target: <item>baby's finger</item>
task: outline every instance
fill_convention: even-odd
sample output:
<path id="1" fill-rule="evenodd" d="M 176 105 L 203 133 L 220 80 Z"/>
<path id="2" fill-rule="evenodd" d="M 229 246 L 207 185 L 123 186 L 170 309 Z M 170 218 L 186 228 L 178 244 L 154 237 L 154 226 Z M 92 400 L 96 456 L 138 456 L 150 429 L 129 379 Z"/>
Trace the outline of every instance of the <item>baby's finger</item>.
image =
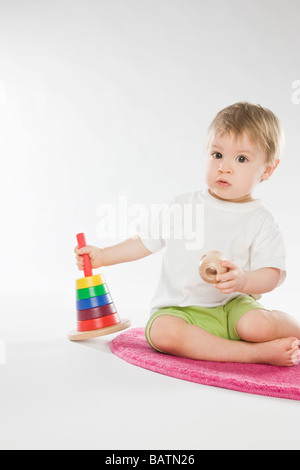
<path id="1" fill-rule="evenodd" d="M 220 292 L 223 293 L 221 294 L 227 295 L 232 293 L 233 292 L 235 291 L 232 289 L 228 289 Z"/>
<path id="2" fill-rule="evenodd" d="M 219 282 L 234 280 L 237 276 L 237 271 L 233 270 L 231 270 L 226 273 L 220 274 L 219 273 L 216 277 L 216 281 Z"/>
<path id="3" fill-rule="evenodd" d="M 85 254 L 91 254 L 91 253 L 93 249 L 91 246 L 86 246 L 82 248 L 77 250 L 77 254 L 81 256 Z"/>
<path id="4" fill-rule="evenodd" d="M 219 291 L 223 293 L 229 289 L 232 289 L 234 285 L 235 284 L 231 281 L 227 281 L 229 282 L 224 282 L 218 283 L 214 285 Z"/>
<path id="5" fill-rule="evenodd" d="M 237 264 L 231 261 L 227 260 L 222 260 L 221 263 L 222 266 L 225 267 L 229 268 L 230 269 L 235 269 L 237 268 Z"/>
<path id="6" fill-rule="evenodd" d="M 80 256 L 76 256 L 76 261 L 77 265 L 83 265 L 84 263 L 84 261 L 82 257 Z"/>

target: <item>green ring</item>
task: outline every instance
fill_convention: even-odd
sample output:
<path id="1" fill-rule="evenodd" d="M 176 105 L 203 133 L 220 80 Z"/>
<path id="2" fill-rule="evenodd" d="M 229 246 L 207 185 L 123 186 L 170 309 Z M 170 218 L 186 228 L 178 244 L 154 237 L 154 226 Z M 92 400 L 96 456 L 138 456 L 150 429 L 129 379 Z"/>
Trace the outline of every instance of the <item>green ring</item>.
<path id="1" fill-rule="evenodd" d="M 110 293 L 106 283 L 92 287 L 88 288 L 80 289 L 77 290 L 77 300 L 82 300 L 90 298 L 96 297 Z"/>

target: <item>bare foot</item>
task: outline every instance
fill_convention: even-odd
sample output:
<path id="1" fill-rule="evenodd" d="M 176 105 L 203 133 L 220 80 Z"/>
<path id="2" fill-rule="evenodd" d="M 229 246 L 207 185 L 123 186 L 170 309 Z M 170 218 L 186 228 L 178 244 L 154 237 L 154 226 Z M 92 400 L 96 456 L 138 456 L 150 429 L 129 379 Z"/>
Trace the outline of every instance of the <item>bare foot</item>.
<path id="1" fill-rule="evenodd" d="M 261 355 L 260 362 L 267 364 L 278 366 L 284 366 L 286 367 L 298 365 L 300 362 L 300 341 L 295 337 L 290 337 L 288 338 L 279 339 L 273 340 L 268 342 L 260 343 L 261 349 L 260 353 Z"/>

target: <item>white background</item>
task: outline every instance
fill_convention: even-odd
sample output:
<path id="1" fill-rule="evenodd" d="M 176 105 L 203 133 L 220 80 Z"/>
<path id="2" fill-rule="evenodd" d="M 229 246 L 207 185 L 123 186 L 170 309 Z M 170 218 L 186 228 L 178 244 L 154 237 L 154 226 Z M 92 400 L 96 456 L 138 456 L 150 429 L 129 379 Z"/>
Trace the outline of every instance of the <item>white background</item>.
<path id="1" fill-rule="evenodd" d="M 300 164 L 299 153 L 300 95 L 291 86 L 300 79 L 299 54 L 300 34 L 299 29 L 300 1 L 293 0 L 139 0 L 0 0 L 0 149 L 1 169 L 0 202 L 1 211 L 0 338 L 7 346 L 7 365 L 0 368 L 0 374 L 9 371 L 10 343 L 22 350 L 19 342 L 44 341 L 64 337 L 75 322 L 74 282 L 78 275 L 73 251 L 76 233 L 84 231 L 90 244 L 105 246 L 120 241 L 120 237 L 109 239 L 100 236 L 101 220 L 99 213 L 102 204 L 111 204 L 118 215 L 119 197 L 126 197 L 129 204 L 160 204 L 177 194 L 202 188 L 205 160 L 204 149 L 207 127 L 220 109 L 237 101 L 250 101 L 272 109 L 279 117 L 285 130 L 287 143 L 281 163 L 271 180 L 258 188 L 257 193 L 275 213 L 282 228 L 286 242 L 289 275 L 285 284 L 277 291 L 266 296 L 266 306 L 288 311 L 298 318 L 299 214 L 299 184 Z M 103 269 L 120 315 L 130 318 L 134 326 L 143 326 L 148 318 L 148 306 L 158 278 L 161 254 L 137 262 Z M 17 438 L 2 446 L 21 446 Z M 35 445 L 33 439 L 23 446 Z"/>

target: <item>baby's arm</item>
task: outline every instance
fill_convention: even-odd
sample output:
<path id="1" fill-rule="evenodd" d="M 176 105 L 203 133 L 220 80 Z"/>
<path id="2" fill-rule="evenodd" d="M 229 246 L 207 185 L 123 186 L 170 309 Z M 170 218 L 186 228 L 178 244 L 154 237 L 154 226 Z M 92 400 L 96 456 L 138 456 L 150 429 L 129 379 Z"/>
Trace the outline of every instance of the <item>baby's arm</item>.
<path id="1" fill-rule="evenodd" d="M 252 271 L 243 271 L 237 264 L 227 261 L 220 262 L 224 267 L 230 268 L 227 273 L 218 275 L 217 278 L 218 283 L 214 286 L 224 294 L 228 294 L 232 292 L 239 292 L 247 294 L 261 294 L 269 292 L 273 290 L 277 287 L 280 277 L 280 269 L 269 267 L 259 269 Z"/>
<path id="2" fill-rule="evenodd" d="M 253 271 L 249 271 L 245 272 L 246 276 L 246 280 L 244 288 L 243 293 L 256 294 L 261 294 L 265 293 L 270 292 L 276 288 L 279 282 L 280 278 L 280 269 L 268 267 L 264 268 L 261 268 Z"/>
<path id="3" fill-rule="evenodd" d="M 112 246 L 103 248 L 99 248 L 91 246 L 87 246 L 79 250 L 77 246 L 75 249 L 78 269 L 83 271 L 84 264 L 82 254 L 88 254 L 90 258 L 93 270 L 104 266 L 108 266 L 140 259 L 150 255 L 153 253 L 145 247 L 138 235 L 136 235 L 122 242 Z"/>

